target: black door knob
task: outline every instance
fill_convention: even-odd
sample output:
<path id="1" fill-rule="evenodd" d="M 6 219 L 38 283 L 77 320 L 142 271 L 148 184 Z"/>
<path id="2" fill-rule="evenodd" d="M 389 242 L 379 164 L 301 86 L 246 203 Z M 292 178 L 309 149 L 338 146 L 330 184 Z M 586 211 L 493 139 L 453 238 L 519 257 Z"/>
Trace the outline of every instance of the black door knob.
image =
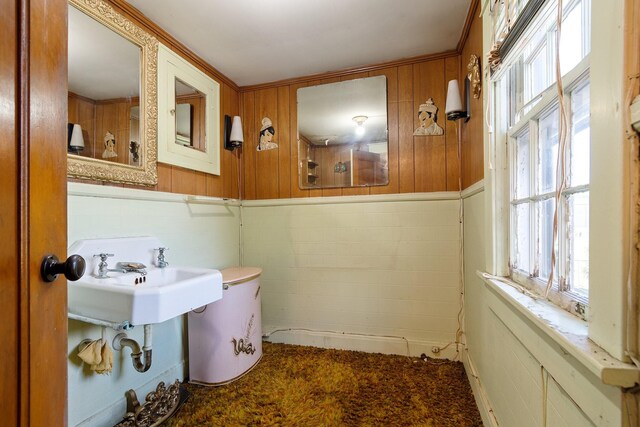
<path id="1" fill-rule="evenodd" d="M 52 282 L 57 279 L 58 274 L 63 274 L 70 281 L 76 281 L 82 277 L 85 271 L 86 263 L 83 257 L 79 255 L 70 255 L 65 262 L 60 262 L 58 258 L 54 255 L 48 255 L 43 260 L 41 267 L 41 275 L 44 281 L 48 282 Z"/>

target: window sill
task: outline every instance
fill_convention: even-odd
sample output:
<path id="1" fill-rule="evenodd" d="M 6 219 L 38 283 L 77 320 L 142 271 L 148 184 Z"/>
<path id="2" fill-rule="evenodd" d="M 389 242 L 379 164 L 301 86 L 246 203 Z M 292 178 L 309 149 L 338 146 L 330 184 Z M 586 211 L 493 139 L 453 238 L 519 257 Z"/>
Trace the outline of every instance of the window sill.
<path id="1" fill-rule="evenodd" d="M 477 275 L 484 281 L 486 287 L 524 316 L 540 330 L 553 340 L 567 353 L 571 355 L 605 384 L 622 387 L 631 387 L 640 382 L 640 370 L 635 365 L 622 362 L 616 359 L 594 343 L 588 339 L 588 323 L 555 306 L 547 300 L 536 300 L 522 293 L 515 287 L 494 279 L 486 277 L 483 272 L 477 271 Z"/>

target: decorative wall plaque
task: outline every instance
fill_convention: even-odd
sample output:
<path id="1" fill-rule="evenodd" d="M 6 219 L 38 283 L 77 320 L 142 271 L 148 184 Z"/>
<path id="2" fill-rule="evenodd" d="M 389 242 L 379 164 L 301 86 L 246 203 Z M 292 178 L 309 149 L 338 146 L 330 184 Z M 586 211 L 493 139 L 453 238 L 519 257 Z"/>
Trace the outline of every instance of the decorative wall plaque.
<path id="1" fill-rule="evenodd" d="M 467 66 L 468 71 L 467 78 L 469 79 L 474 99 L 479 99 L 482 87 L 481 82 L 481 78 L 480 65 L 478 56 L 472 54 L 469 62 Z"/>
<path id="2" fill-rule="evenodd" d="M 437 116 L 438 108 L 433 101 L 431 97 L 424 104 L 419 105 L 418 117 L 420 121 L 420 125 L 414 131 L 413 135 L 443 135 L 445 130 L 437 124 Z"/>
<path id="3" fill-rule="evenodd" d="M 278 144 L 272 140 L 275 133 L 275 130 L 272 124 L 272 121 L 268 117 L 264 117 L 261 122 L 262 126 L 259 135 L 259 143 L 257 147 L 257 151 L 263 151 L 278 148 Z"/>

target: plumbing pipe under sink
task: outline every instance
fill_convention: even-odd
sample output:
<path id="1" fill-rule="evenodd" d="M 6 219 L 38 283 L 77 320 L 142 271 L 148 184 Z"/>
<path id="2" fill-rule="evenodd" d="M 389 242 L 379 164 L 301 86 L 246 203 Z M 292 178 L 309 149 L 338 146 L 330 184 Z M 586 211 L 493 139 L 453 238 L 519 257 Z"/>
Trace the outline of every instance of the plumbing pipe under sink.
<path id="1" fill-rule="evenodd" d="M 139 372 L 146 372 L 151 367 L 152 359 L 152 326 L 148 324 L 144 326 L 144 340 L 142 350 L 141 349 L 139 343 L 133 339 L 128 337 L 126 333 L 120 333 L 115 336 L 112 343 L 113 350 L 122 351 L 125 346 L 131 348 L 131 357 L 134 368 Z M 144 362 L 141 360 L 144 355 Z"/>

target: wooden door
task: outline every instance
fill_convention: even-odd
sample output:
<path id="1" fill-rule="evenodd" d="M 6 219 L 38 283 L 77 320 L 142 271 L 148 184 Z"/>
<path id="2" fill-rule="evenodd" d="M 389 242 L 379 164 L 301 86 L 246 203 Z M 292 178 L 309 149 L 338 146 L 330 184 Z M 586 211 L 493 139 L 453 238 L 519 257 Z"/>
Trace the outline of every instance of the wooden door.
<path id="1" fill-rule="evenodd" d="M 55 254 L 60 258 L 66 257 L 66 149 L 67 93 L 67 0 L 14 0 L 4 2 L 0 16 L 0 42 L 2 57 L 0 64 L 0 219 L 0 335 L 0 401 L 2 426 L 66 426 L 66 406 L 67 387 L 66 360 L 67 312 L 66 283 L 63 277 L 52 283 L 45 283 L 40 277 L 39 270 L 42 259 L 46 254 Z"/>

